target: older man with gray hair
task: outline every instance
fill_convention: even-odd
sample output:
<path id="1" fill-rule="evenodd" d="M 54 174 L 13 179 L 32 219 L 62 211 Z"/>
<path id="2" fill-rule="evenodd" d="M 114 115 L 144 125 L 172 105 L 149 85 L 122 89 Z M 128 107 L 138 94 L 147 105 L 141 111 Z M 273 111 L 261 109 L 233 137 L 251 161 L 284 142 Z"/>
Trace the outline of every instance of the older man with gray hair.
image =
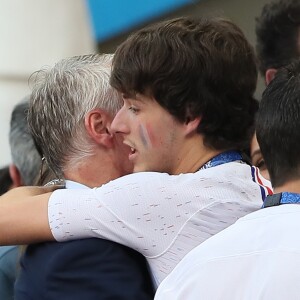
<path id="1" fill-rule="evenodd" d="M 119 94 L 109 86 L 109 81 L 112 56 L 95 54 L 64 59 L 48 70 L 42 70 L 36 73 L 29 114 L 29 122 L 34 138 L 42 153 L 49 168 L 57 175 L 58 179 L 65 179 L 66 189 L 87 189 L 95 187 L 126 174 L 132 171 L 132 166 L 127 157 L 130 150 L 110 132 L 110 125 L 115 114 L 123 104 Z M 100 239 L 87 239 L 64 243 L 46 243 L 30 245 L 21 261 L 21 272 L 15 288 L 15 299 L 75 299 L 153 299 L 153 293 L 152 284 L 145 261 L 141 255 L 130 249 L 112 242 Z"/>

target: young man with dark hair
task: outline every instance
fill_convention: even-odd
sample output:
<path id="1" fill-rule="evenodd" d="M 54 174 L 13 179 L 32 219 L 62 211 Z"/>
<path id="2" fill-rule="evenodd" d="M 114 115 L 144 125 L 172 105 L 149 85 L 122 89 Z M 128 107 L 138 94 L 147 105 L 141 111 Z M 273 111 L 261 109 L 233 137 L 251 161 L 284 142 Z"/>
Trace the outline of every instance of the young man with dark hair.
<path id="1" fill-rule="evenodd" d="M 8 199 L 17 197 L 17 192 L 4 195 L 0 212 L 0 243 L 23 242 L 53 239 L 60 241 L 94 236 L 110 239 L 136 249 L 148 259 L 156 285 L 160 283 L 189 251 L 211 236 L 232 224 L 240 217 L 258 209 L 268 190 L 256 182 L 257 170 L 246 163 L 242 154 L 243 149 L 249 144 L 257 103 L 253 96 L 256 84 L 257 75 L 254 51 L 238 27 L 229 21 L 221 19 L 205 19 L 180 18 L 152 25 L 133 34 L 118 48 L 114 59 L 111 82 L 113 86 L 123 94 L 124 104 L 111 125 L 111 130 L 131 148 L 129 158 L 133 164 L 135 174 L 126 176 L 93 190 L 56 190 L 49 199 L 50 194 L 28 197 L 14 206 L 22 215 L 19 225 L 31 218 L 24 211 L 24 203 L 34 207 L 34 221 L 23 230 L 17 226 L 9 230 L 3 225 L 10 221 L 3 213 L 11 208 Z M 22 190 L 27 195 L 41 194 L 39 190 Z"/>
<path id="2" fill-rule="evenodd" d="M 260 16 L 256 18 L 256 45 L 259 67 L 261 74 L 265 80 L 266 85 L 268 85 L 274 77 L 278 68 L 285 66 L 294 60 L 299 58 L 300 54 L 300 49 L 299 45 L 300 37 L 300 0 L 275 0 L 265 5 L 262 10 Z M 269 175 L 257 141 L 256 136 L 254 136 L 251 143 L 251 156 L 252 164 L 258 167 L 264 177 L 269 179 Z"/>
<path id="3" fill-rule="evenodd" d="M 300 165 L 300 133 L 299 129 L 300 121 L 299 113 L 300 109 L 300 62 L 297 61 L 280 70 L 274 80 L 269 85 L 264 93 L 258 114 L 256 124 L 258 141 L 265 158 L 266 163 L 275 192 L 281 192 L 285 191 L 285 187 L 292 192 L 299 189 Z"/>
<path id="4" fill-rule="evenodd" d="M 256 87 L 257 73 L 253 51 L 239 28 L 229 21 L 220 19 L 214 20 L 201 19 L 197 22 L 191 19 L 184 18 L 156 24 L 140 31 L 131 37 L 116 50 L 111 81 L 112 86 L 124 94 L 125 106 L 127 102 L 131 100 L 135 101 L 138 94 L 150 100 L 154 100 L 180 124 L 190 124 L 193 120 L 196 132 L 203 137 L 205 146 L 216 151 L 220 151 L 236 149 L 246 149 L 250 136 L 250 130 L 253 123 L 253 116 L 257 109 L 258 105 L 252 94 Z M 147 54 L 145 59 L 145 53 L 140 49 L 144 49 Z"/>
<path id="5" fill-rule="evenodd" d="M 299 299 L 298 277 L 300 266 L 300 240 L 298 232 L 300 220 L 300 206 L 295 204 L 300 204 L 300 117 L 300 61 L 280 70 L 267 88 L 263 95 L 260 108 L 257 117 L 257 137 L 269 171 L 275 194 L 266 198 L 263 209 L 248 215 L 240 219 L 234 224 L 200 245 L 188 254 L 177 266 L 171 274 L 160 286 L 155 298 L 156 300 L 169 299 L 175 300 L 184 299 L 199 299 L 199 294 L 204 299 L 224 300 L 255 299 Z"/>

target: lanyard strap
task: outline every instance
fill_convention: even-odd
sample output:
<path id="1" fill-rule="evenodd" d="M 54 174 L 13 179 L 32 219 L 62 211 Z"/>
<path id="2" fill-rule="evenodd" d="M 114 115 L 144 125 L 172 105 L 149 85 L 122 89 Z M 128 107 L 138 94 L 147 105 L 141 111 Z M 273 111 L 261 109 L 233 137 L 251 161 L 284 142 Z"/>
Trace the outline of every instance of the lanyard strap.
<path id="1" fill-rule="evenodd" d="M 263 208 L 281 205 L 284 204 L 300 204 L 300 194 L 285 192 L 281 193 L 280 193 L 269 196 L 267 196 L 264 202 Z"/>
<path id="2" fill-rule="evenodd" d="M 237 151 L 228 151 L 219 154 L 213 158 L 209 161 L 204 164 L 200 169 L 201 170 L 202 170 L 217 166 L 222 164 L 231 162 L 236 161 L 242 161 L 243 159 L 241 154 Z"/>

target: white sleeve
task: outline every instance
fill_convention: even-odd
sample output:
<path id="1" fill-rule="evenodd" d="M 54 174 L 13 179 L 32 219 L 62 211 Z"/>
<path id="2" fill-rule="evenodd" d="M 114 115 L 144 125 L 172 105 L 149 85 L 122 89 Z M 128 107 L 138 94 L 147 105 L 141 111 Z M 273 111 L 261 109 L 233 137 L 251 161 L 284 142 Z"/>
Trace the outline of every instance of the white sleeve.
<path id="1" fill-rule="evenodd" d="M 108 239 L 129 246 L 149 257 L 157 255 L 164 251 L 175 238 L 183 224 L 192 213 L 190 207 L 190 200 L 184 201 L 184 199 L 189 199 L 189 185 L 185 182 L 182 186 L 181 182 L 186 176 L 181 175 L 175 176 L 159 173 L 146 172 L 125 176 L 95 189 L 58 190 L 54 192 L 50 198 L 48 208 L 48 214 L 51 231 L 56 241 L 63 241 L 91 237 L 98 237 Z M 175 221 L 174 216 L 178 216 Z"/>
<path id="2" fill-rule="evenodd" d="M 237 218 L 257 209 L 261 206 L 260 193 L 259 187 L 252 179 L 249 166 L 236 163 L 234 164 L 226 164 L 194 173 L 174 175 L 150 172 L 138 173 L 122 177 L 95 189 L 57 190 L 50 196 L 48 211 L 49 222 L 54 238 L 59 241 L 93 237 L 103 238 L 123 244 L 137 250 L 148 258 L 158 256 L 171 247 L 178 238 L 191 240 L 192 245 L 198 239 L 197 244 L 235 222 Z"/>

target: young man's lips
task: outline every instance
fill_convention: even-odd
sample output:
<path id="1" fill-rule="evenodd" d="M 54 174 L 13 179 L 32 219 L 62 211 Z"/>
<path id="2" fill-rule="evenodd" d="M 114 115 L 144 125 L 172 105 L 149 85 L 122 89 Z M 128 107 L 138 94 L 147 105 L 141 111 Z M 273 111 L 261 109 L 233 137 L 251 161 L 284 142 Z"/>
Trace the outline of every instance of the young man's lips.
<path id="1" fill-rule="evenodd" d="M 123 142 L 127 147 L 128 145 L 129 151 L 128 156 L 131 161 L 134 157 L 136 153 L 136 149 L 133 147 L 132 147 L 131 143 L 124 141 Z"/>
<path id="2" fill-rule="evenodd" d="M 129 158 L 130 160 L 134 159 L 134 158 L 136 155 L 136 149 L 131 147 L 130 148 Z"/>
<path id="3" fill-rule="evenodd" d="M 128 146 L 128 147 L 130 150 L 130 154 L 134 154 L 136 151 L 137 150 L 128 143 L 124 141 L 123 143 L 127 146 Z"/>

